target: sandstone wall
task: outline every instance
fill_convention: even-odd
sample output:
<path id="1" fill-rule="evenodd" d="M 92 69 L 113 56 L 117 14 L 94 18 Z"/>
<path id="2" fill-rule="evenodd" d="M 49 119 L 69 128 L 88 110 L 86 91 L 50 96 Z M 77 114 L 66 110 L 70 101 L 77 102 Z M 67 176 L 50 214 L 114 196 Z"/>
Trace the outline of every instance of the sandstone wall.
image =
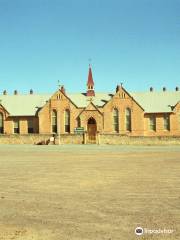
<path id="1" fill-rule="evenodd" d="M 84 142 L 84 135 L 72 134 L 64 134 L 60 136 L 60 143 L 63 144 L 83 144 Z M 56 140 L 57 142 L 57 137 Z"/>
<path id="2" fill-rule="evenodd" d="M 101 134 L 100 137 L 100 144 L 106 144 L 129 145 L 180 145 L 180 137 L 172 136 L 169 137 L 157 136 L 148 137 L 144 136 L 131 136 L 131 137 L 119 135 L 111 134 Z"/>
<path id="3" fill-rule="evenodd" d="M 11 134 L 9 135 L 0 135 L 0 144 L 43 144 L 47 143 L 52 135 L 53 134 Z M 84 138 L 84 136 L 83 135 L 65 134 L 61 134 L 60 139 L 60 143 L 63 144 L 83 144 Z M 55 140 L 56 144 L 58 144 L 58 137 L 56 137 Z"/>
<path id="4" fill-rule="evenodd" d="M 180 145 L 180 137 L 175 137 L 177 136 L 171 137 L 159 137 L 155 136 L 151 137 L 142 136 L 136 137 L 138 136 L 130 136 L 132 137 L 115 134 L 100 134 L 97 138 L 97 143 L 103 144 L 124 145 Z M 52 135 L 52 134 L 13 134 L 9 135 L 0 135 L 0 144 L 38 144 L 45 143 L 49 140 Z M 60 139 L 60 143 L 62 144 L 83 144 L 84 142 L 84 135 L 68 134 L 61 134 Z M 58 144 L 59 143 L 59 139 L 57 136 L 55 139 L 56 144 Z"/>
<path id="5" fill-rule="evenodd" d="M 0 144 L 36 144 L 41 142 L 44 141 L 44 142 L 48 140 L 52 135 L 48 135 L 47 133 L 47 135 L 35 134 L 9 134 L 5 135 L 7 134 L 3 135 L 0 135 Z"/>

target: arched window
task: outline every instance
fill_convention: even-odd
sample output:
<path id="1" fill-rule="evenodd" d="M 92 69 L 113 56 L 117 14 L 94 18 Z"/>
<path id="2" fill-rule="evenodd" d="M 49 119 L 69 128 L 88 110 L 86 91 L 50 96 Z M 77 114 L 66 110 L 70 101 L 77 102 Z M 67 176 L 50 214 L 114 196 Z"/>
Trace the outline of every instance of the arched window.
<path id="1" fill-rule="evenodd" d="M 114 108 L 116 109 L 113 109 L 113 129 L 115 132 L 119 132 L 119 113 L 118 109 Z"/>
<path id="2" fill-rule="evenodd" d="M 77 117 L 77 127 L 81 127 L 81 121 L 80 117 Z"/>
<path id="3" fill-rule="evenodd" d="M 57 133 L 57 112 L 58 111 L 54 110 L 52 112 L 52 133 Z"/>
<path id="4" fill-rule="evenodd" d="M 66 133 L 70 133 L 70 111 L 69 110 L 65 110 L 65 131 Z"/>
<path id="5" fill-rule="evenodd" d="M 0 113 L 0 134 L 3 134 L 4 131 L 3 126 L 3 115 L 4 114 Z"/>
<path id="6" fill-rule="evenodd" d="M 125 126 L 127 131 L 131 131 L 131 109 L 127 108 L 126 107 L 125 114 L 125 125 L 127 126 Z"/>

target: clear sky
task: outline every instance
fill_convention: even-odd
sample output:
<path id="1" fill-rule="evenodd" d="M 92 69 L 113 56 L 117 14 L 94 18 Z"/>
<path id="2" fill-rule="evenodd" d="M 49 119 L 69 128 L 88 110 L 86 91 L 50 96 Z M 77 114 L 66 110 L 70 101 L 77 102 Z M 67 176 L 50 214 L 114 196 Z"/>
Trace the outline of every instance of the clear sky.
<path id="1" fill-rule="evenodd" d="M 0 0 L 0 91 L 7 89 L 9 93 L 16 89 L 23 93 L 27 93 L 31 87 L 36 92 L 54 92 L 57 88 L 57 81 L 60 80 L 61 84 L 64 84 L 67 91 L 72 92 L 85 91 L 88 71 L 88 59 L 92 59 L 92 68 L 96 91 L 102 92 L 109 91 L 114 91 L 117 84 L 123 82 L 125 88 L 130 91 L 138 91 L 148 90 L 150 85 L 159 90 L 164 86 L 171 90 L 180 85 L 180 0 Z"/>

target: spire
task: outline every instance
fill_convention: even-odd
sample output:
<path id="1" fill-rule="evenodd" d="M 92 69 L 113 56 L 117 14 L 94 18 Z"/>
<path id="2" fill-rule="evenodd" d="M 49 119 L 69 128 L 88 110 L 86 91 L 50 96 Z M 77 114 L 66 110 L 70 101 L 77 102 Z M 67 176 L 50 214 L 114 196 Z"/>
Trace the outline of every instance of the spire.
<path id="1" fill-rule="evenodd" d="M 90 96 L 95 96 L 94 87 L 94 83 L 92 73 L 91 66 L 89 63 L 89 71 L 88 75 L 87 88 L 87 94 L 85 95 Z"/>
<path id="2" fill-rule="evenodd" d="M 92 75 L 91 65 L 89 63 L 89 70 L 88 77 L 87 86 L 90 86 L 88 85 L 93 86 L 94 86 L 94 83 Z"/>

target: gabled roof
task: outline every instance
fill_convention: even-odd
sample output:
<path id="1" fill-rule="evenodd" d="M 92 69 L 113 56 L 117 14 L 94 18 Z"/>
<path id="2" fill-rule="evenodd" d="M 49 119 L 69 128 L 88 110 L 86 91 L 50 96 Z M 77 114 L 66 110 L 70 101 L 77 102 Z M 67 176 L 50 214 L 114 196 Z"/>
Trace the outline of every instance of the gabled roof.
<path id="1" fill-rule="evenodd" d="M 144 111 L 144 109 L 140 103 L 136 101 L 130 93 L 125 90 L 127 89 L 124 89 L 121 85 L 121 90 L 126 93 L 129 97 L 129 98 L 134 100 L 134 103 L 135 101 L 137 105 Z M 119 91 L 120 91 L 120 90 L 119 89 Z"/>
<path id="2" fill-rule="evenodd" d="M 41 108 L 51 96 L 51 94 L 37 94 L 39 95 L 33 94 L 29 94 L 25 95 L 0 95 L 0 101 L 2 105 L 10 114 L 10 116 L 34 116 L 39 108 Z"/>
<path id="3" fill-rule="evenodd" d="M 92 103 L 94 102 L 90 102 L 82 111 L 80 114 L 80 115 L 85 111 L 98 111 L 99 113 L 99 114 L 103 115 L 102 114 L 98 108 L 95 104 Z"/>
<path id="4" fill-rule="evenodd" d="M 9 112 L 10 116 L 34 116 L 39 108 L 42 108 L 51 97 L 53 94 L 29 94 L 25 95 L 0 95 L 0 104 Z M 131 92 L 129 93 L 139 105 L 143 107 L 144 111 L 148 113 L 163 112 L 172 112 L 172 106 L 175 106 L 180 100 L 180 91 L 170 91 L 160 92 L 154 91 L 152 92 Z M 85 93 L 67 93 L 67 97 L 79 108 L 84 108 L 88 106 L 90 102 L 88 98 Z M 92 103 L 97 107 L 103 107 L 105 103 L 106 103 L 112 98 L 113 94 L 109 93 L 96 93 L 96 95 L 91 99 L 93 99 Z"/>

